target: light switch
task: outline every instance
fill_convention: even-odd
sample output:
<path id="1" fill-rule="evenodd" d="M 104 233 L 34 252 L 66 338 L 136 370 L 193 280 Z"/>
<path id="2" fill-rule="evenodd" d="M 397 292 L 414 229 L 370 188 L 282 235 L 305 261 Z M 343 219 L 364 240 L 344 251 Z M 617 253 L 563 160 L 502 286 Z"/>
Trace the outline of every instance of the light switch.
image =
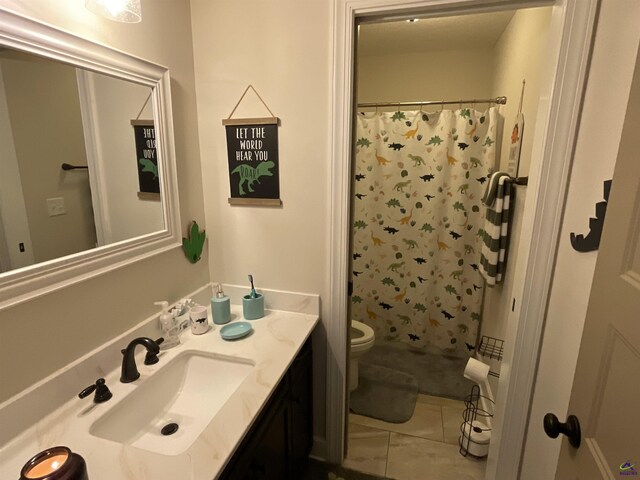
<path id="1" fill-rule="evenodd" d="M 49 198 L 46 200 L 47 204 L 48 214 L 50 217 L 62 215 L 66 214 L 66 210 L 63 197 L 56 197 L 52 198 Z"/>

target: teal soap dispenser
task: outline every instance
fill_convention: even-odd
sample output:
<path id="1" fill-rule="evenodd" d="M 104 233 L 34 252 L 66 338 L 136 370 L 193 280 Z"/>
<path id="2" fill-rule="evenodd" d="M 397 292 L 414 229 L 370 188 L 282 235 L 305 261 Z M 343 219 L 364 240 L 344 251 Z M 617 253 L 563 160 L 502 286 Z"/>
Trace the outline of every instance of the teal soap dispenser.
<path id="1" fill-rule="evenodd" d="M 211 305 L 213 321 L 214 323 L 219 325 L 229 323 L 231 319 L 230 304 L 230 298 L 224 294 L 223 289 L 221 284 L 217 284 L 217 292 L 211 300 Z"/>

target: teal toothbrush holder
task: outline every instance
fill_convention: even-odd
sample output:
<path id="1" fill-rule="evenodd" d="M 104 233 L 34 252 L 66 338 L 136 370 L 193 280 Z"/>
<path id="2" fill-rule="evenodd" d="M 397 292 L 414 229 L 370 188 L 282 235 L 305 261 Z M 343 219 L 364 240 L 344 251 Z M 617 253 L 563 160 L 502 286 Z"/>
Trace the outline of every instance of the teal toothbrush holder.
<path id="1" fill-rule="evenodd" d="M 243 315 L 246 320 L 254 320 L 262 318 L 264 315 L 264 298 L 262 294 L 256 294 L 255 299 L 248 295 L 243 296 Z"/>

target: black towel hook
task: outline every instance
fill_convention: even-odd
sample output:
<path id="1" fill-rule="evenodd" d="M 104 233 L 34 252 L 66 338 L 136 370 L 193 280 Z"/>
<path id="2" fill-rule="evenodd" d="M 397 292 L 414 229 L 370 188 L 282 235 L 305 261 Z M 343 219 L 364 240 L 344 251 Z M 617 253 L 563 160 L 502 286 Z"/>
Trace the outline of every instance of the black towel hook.
<path id="1" fill-rule="evenodd" d="M 512 180 L 515 185 L 519 185 L 526 186 L 528 183 L 528 176 L 523 176 L 525 177 L 520 177 L 512 178 Z"/>
<path id="2" fill-rule="evenodd" d="M 79 166 L 73 165 L 66 163 L 62 163 L 61 166 L 62 170 L 69 171 L 67 170 L 82 169 L 88 169 L 88 166 Z"/>

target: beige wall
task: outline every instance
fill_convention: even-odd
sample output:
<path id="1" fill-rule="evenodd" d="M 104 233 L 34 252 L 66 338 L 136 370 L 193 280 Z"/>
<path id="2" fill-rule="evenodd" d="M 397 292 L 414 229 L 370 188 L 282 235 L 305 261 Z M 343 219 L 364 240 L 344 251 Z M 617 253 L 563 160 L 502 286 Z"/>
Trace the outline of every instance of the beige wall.
<path id="1" fill-rule="evenodd" d="M 12 50 L 4 50 L 0 55 L 8 108 L 26 208 L 35 263 L 49 260 L 96 247 L 96 240 L 88 176 L 86 171 L 62 171 L 60 165 L 65 162 L 78 165 L 86 165 L 86 156 L 75 69 L 69 66 Z M 47 198 L 64 198 L 66 214 L 52 217 L 48 215 Z"/>
<path id="2" fill-rule="evenodd" d="M 486 98 L 491 96 L 493 76 L 492 66 L 494 55 L 492 48 L 478 49 L 455 50 L 387 55 L 363 55 L 358 58 L 358 103 L 376 103 L 383 102 L 473 98 Z M 366 35 L 362 30 L 360 36 Z"/>
<path id="3" fill-rule="evenodd" d="M 328 294 L 329 194 L 328 177 L 330 159 L 331 43 L 330 3 L 326 0 L 292 0 L 231 2 L 223 0 L 192 0 L 192 13 L 199 122 L 207 223 L 217 227 L 210 230 L 211 246 L 210 270 L 213 281 L 244 285 L 248 283 L 246 274 L 253 273 L 256 286 L 320 294 L 325 308 Z M 281 121 L 279 141 L 281 208 L 230 206 L 227 202 L 229 187 L 225 132 L 220 120 L 227 117 L 248 84 L 252 84 Z M 316 435 L 324 436 L 324 357 L 326 345 L 321 341 L 321 327 L 314 343 Z M 233 118 L 264 116 L 269 114 L 250 92 Z M 333 321 L 323 310 L 323 322 Z"/>
<path id="4" fill-rule="evenodd" d="M 534 130 L 539 100 L 540 83 L 547 72 L 544 61 L 546 57 L 549 25 L 552 11 L 551 7 L 518 10 L 513 17 L 496 43 L 493 67 L 493 87 L 492 96 L 507 96 L 509 103 L 499 108 L 504 119 L 499 169 L 506 171 L 509 153 L 511 131 L 517 115 L 523 79 L 527 80 L 522 108 L 525 122 L 518 176 L 528 176 L 534 137 Z M 506 323 L 512 304 L 512 293 L 517 253 L 521 229 L 521 223 L 527 191 L 527 187 L 517 186 L 515 190 L 514 212 L 511 227 L 510 249 L 503 283 L 492 288 L 487 288 L 484 300 L 481 334 L 504 339 L 506 331 Z M 489 377 L 493 395 L 497 390 L 497 379 Z"/>
<path id="5" fill-rule="evenodd" d="M 528 174 L 534 137 L 533 133 L 539 100 L 540 83 L 546 71 L 545 63 L 548 53 L 547 47 L 549 26 L 552 7 L 517 10 L 513 17 L 496 43 L 494 50 L 493 77 L 492 82 L 493 89 L 492 96 L 508 96 L 508 103 L 500 108 L 505 121 L 501 155 L 501 170 L 506 170 L 510 145 L 509 138 L 518 109 L 522 86 L 522 79 L 526 80 L 526 86 L 522 109 L 525 119 L 525 127 L 522 144 L 519 174 L 523 176 Z"/>
<path id="6" fill-rule="evenodd" d="M 66 288 L 17 306 L 0 311 L 0 402 L 124 331 L 156 311 L 152 302 L 162 299 L 173 301 L 203 285 L 209 279 L 206 248 L 202 261 L 192 266 L 186 259 L 180 247 L 171 251 Z M 120 24 L 93 15 L 82 6 L 84 2 L 37 0 L 28 1 L 0 0 L 0 6 L 41 20 L 77 34 L 170 67 L 181 216 L 184 229 L 192 218 L 205 225 L 197 123 L 189 2 L 183 0 L 142 0 L 143 22 L 139 24 Z"/>

